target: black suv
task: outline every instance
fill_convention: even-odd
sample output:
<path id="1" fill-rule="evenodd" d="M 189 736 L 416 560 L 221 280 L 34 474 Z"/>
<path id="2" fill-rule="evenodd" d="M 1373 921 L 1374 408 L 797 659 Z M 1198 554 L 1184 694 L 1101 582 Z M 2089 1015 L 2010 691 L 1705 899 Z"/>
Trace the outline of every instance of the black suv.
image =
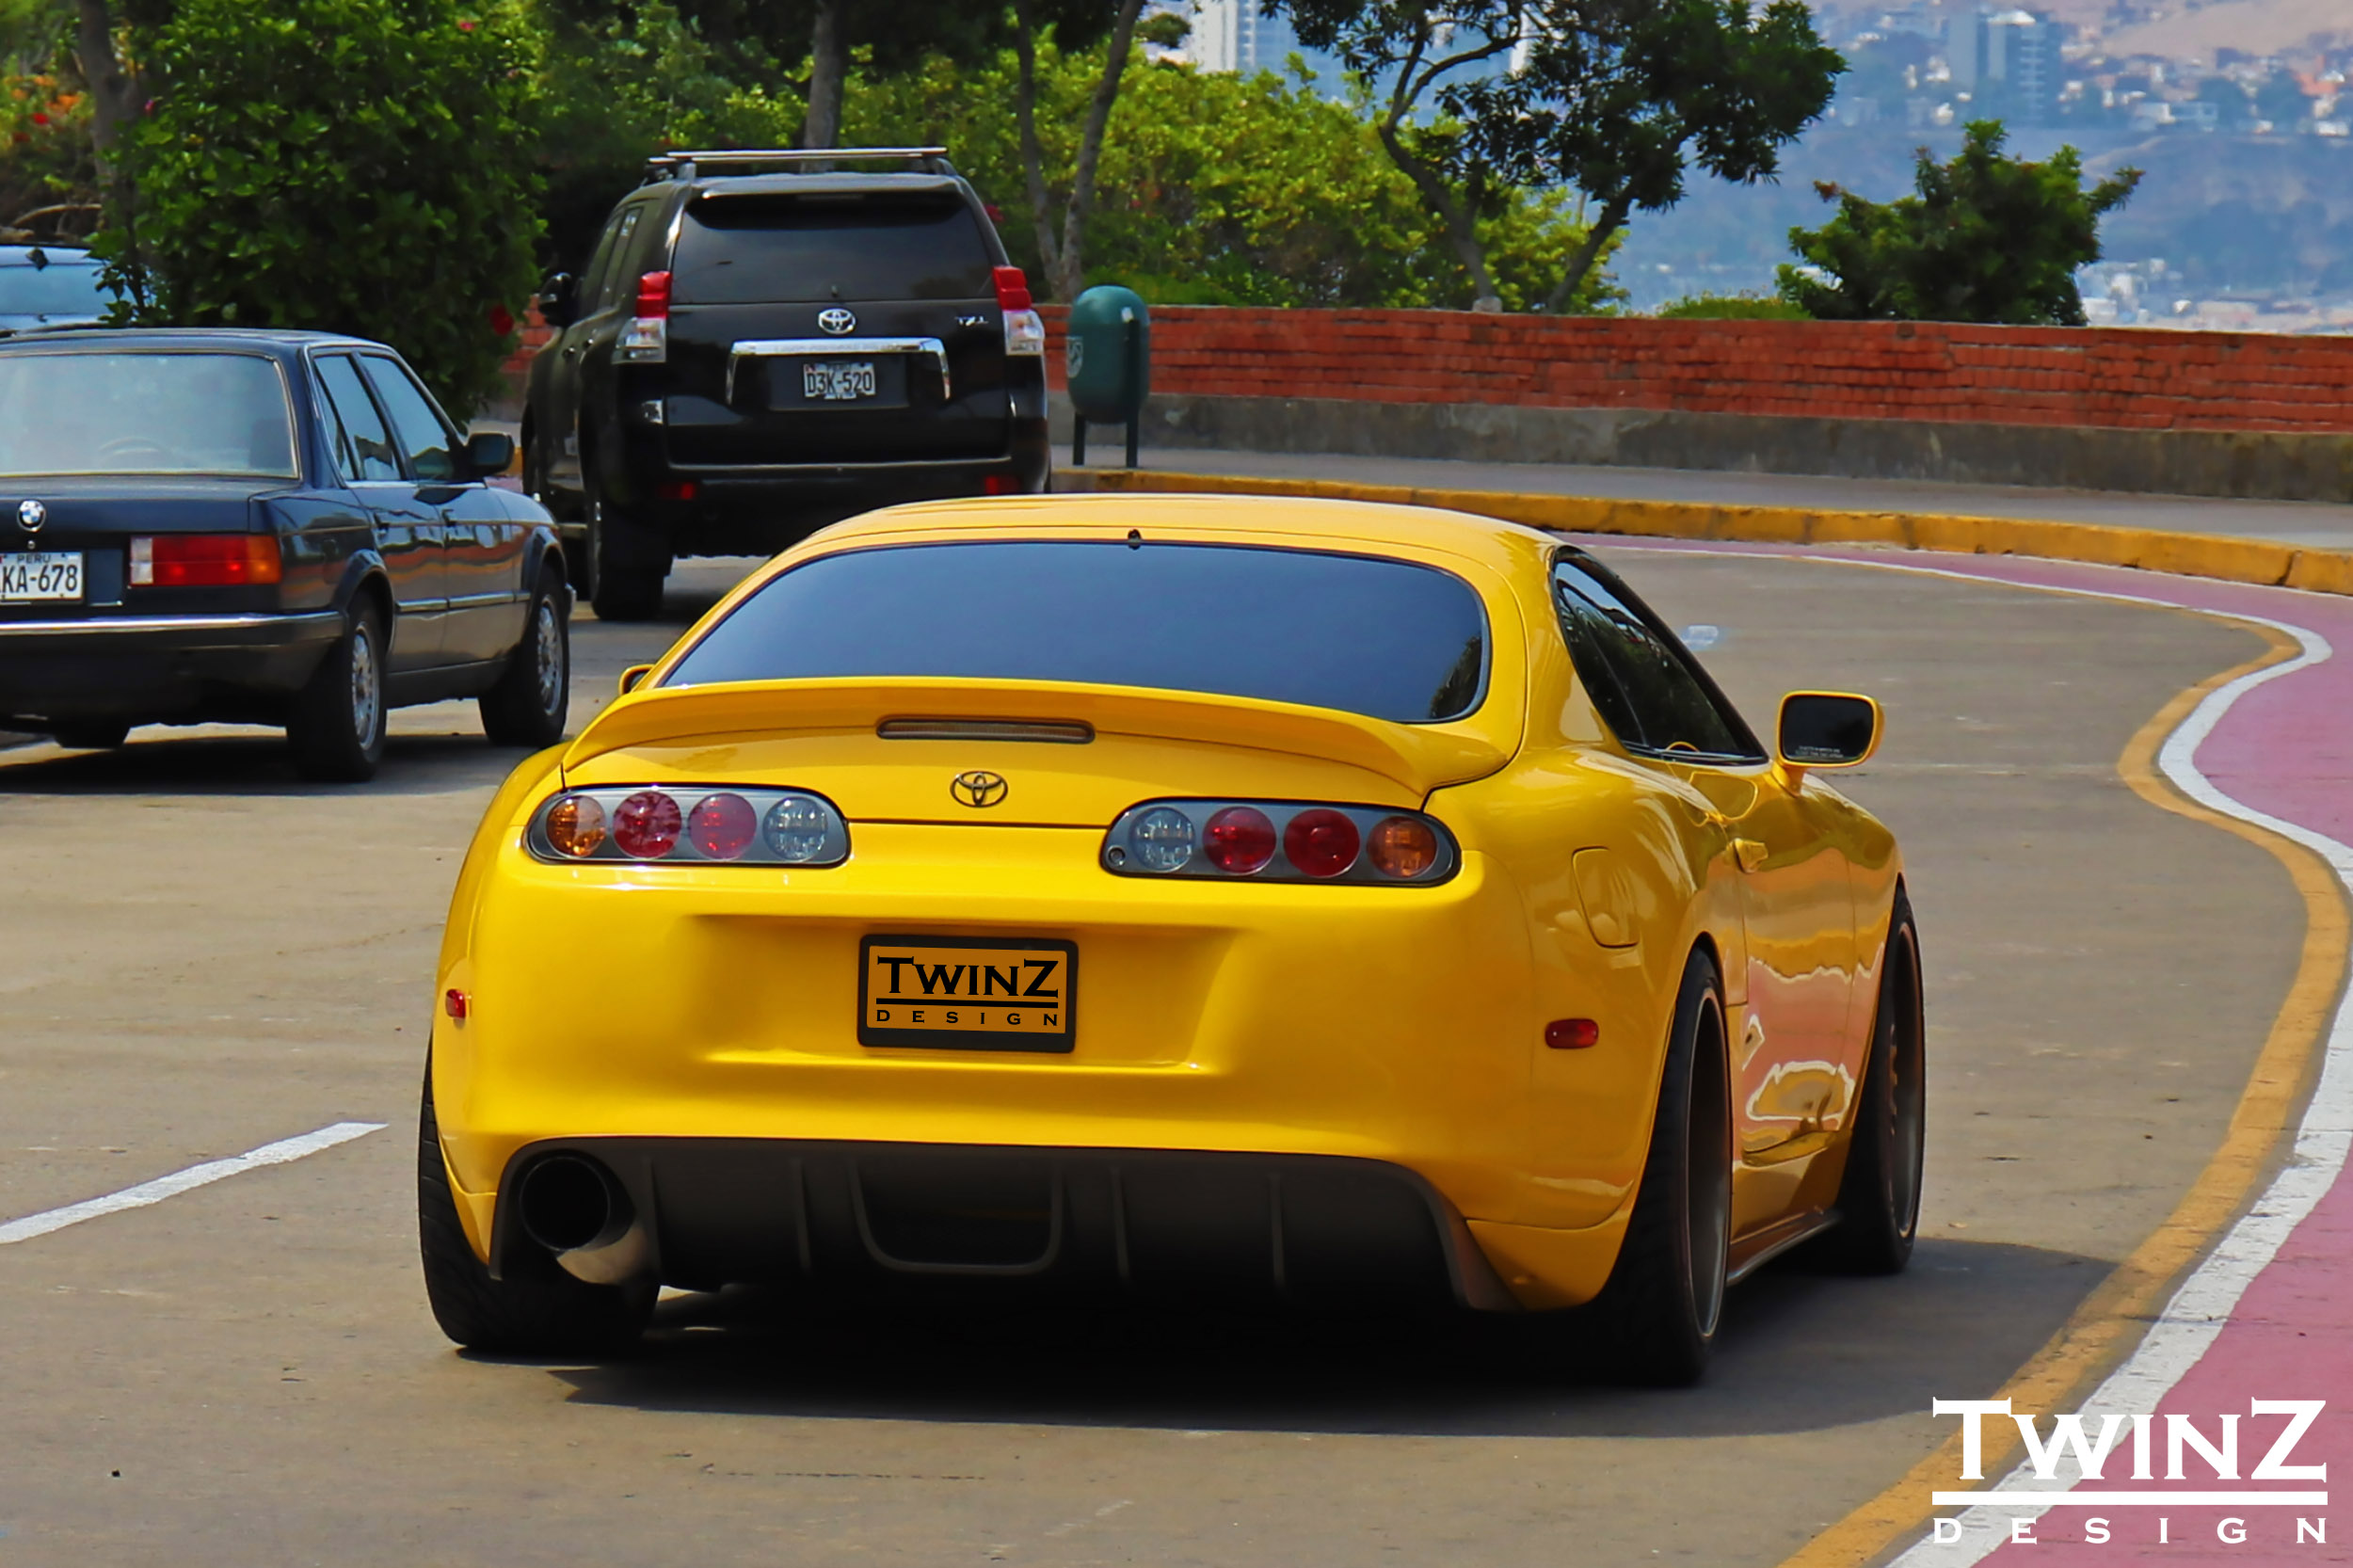
<path id="1" fill-rule="evenodd" d="M 522 428 L 526 487 L 561 520 L 574 583 L 605 619 L 643 619 L 656 613 L 670 563 L 680 554 L 773 553 L 829 521 L 897 501 L 1045 490 L 1049 477 L 1043 325 L 978 196 L 937 149 L 675 152 L 649 160 L 645 183 L 614 209 L 584 272 L 550 278 L 540 297 L 544 317 L 562 330 L 533 360 Z"/>

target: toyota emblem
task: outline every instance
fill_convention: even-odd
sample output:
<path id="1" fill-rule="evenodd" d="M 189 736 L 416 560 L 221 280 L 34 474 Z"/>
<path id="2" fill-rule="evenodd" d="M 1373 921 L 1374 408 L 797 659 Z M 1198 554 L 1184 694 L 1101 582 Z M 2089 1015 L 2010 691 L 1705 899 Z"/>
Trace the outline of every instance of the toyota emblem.
<path id="1" fill-rule="evenodd" d="M 25 499 L 20 503 L 17 513 L 21 527 L 27 533 L 38 533 L 45 522 L 47 515 L 45 504 L 38 499 Z"/>
<path id="2" fill-rule="evenodd" d="M 823 331 L 834 335 L 846 334 L 855 328 L 856 320 L 853 312 L 845 308 L 834 307 L 821 312 L 817 317 L 817 324 Z"/>
<path id="3" fill-rule="evenodd" d="M 963 805 L 976 808 L 993 808 L 1005 799 L 1010 787 L 1002 776 L 985 770 L 971 770 L 955 775 L 950 785 L 952 795 Z"/>

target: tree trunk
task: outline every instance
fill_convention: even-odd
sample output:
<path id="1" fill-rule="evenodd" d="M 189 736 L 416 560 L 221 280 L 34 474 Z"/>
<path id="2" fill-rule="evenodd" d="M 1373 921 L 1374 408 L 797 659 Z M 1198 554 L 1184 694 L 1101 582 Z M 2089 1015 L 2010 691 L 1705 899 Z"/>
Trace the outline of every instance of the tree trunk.
<path id="1" fill-rule="evenodd" d="M 831 148 L 839 145 L 847 62 L 847 50 L 843 35 L 841 12 L 846 0 L 817 0 L 811 37 L 811 63 L 807 113 L 801 138 L 802 147 L 811 149 Z"/>
<path id="2" fill-rule="evenodd" d="M 1027 192 L 1042 272 L 1041 292 L 1058 289 L 1060 250 L 1052 230 L 1050 202 L 1044 173 L 1042 150 L 1036 130 L 1035 25 L 1034 0 L 1015 0 L 1016 54 L 1017 57 L 1016 112 Z"/>
<path id="3" fill-rule="evenodd" d="M 1557 313 L 1564 309 L 1595 265 L 1609 240 L 1624 227 L 1630 213 L 1630 204 L 1621 197 L 1607 203 L 1599 219 L 1589 230 L 1585 240 L 1572 256 L 1566 273 L 1547 300 L 1547 311 Z"/>
<path id="4" fill-rule="evenodd" d="M 114 44 L 114 19 L 107 0 L 78 0 L 75 37 L 76 59 L 92 94 L 92 138 L 103 179 L 112 180 L 112 155 L 124 130 L 138 118 L 143 101 L 140 85 L 123 67 Z"/>
<path id="5" fill-rule="evenodd" d="M 1501 300 L 1490 273 L 1482 246 L 1477 236 L 1475 214 L 1450 191 L 1429 165 L 1413 155 L 1397 134 L 1395 117 L 1381 120 L 1376 130 L 1393 163 L 1412 181 L 1427 204 L 1440 216 L 1449 241 L 1474 283 L 1474 309 L 1490 312 L 1501 309 Z"/>
<path id="6" fill-rule="evenodd" d="M 1077 155 L 1072 191 L 1065 214 L 1054 280 L 1056 296 L 1065 300 L 1075 297 L 1083 280 L 1084 226 L 1094 201 L 1096 168 L 1109 120 L 1130 52 L 1144 0 L 1120 0 L 1115 23 L 1109 40 L 1103 72 L 1095 90 Z"/>

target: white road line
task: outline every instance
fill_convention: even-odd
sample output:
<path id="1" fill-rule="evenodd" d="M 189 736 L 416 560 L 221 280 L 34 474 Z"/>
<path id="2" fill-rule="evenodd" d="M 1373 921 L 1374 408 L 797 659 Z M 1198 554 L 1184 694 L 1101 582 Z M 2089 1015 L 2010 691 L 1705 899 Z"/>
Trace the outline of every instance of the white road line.
<path id="1" fill-rule="evenodd" d="M 0 1245 L 24 1241 L 102 1216 L 159 1203 L 168 1198 L 249 1170 L 287 1163 L 381 1129 L 386 1124 L 344 1121 L 306 1134 L 272 1143 L 237 1156 L 200 1164 L 121 1191 L 0 1224 Z"/>
<path id="2" fill-rule="evenodd" d="M 2213 1346 L 2245 1292 L 2340 1176 L 2353 1149 L 2353 993 L 2345 995 L 2332 1019 L 2320 1075 L 2285 1169 L 2172 1297 L 2128 1360 L 2105 1380 L 2081 1410 L 2086 1416 L 2152 1411 Z M 2195 766 L 2195 754 L 2239 698 L 2261 685 L 2329 661 L 2335 651 L 2323 636 L 2308 629 L 2267 617 L 2140 596 L 2046 584 L 2017 584 L 1996 575 L 1870 560 L 1852 564 L 2166 608 L 2275 628 L 2301 645 L 2299 656 L 2241 677 L 2210 693 L 2159 748 L 2158 767 L 2185 795 L 2218 813 L 2263 827 L 2319 854 L 2353 895 L 2353 846 L 2246 806 L 2219 789 Z M 2043 1481 L 2023 1464 L 1997 1483 L 2002 1503 L 1972 1507 L 1958 1516 L 1964 1533 L 1958 1543 L 1921 1542 L 1893 1560 L 1889 1568 L 1972 1568 L 2009 1540 L 2011 1518 L 2037 1517 L 2054 1504 L 2015 1501 L 2016 1492 L 2065 1492 L 2081 1477 L 2072 1452 L 2055 1478 Z M 1849 564 L 1839 558 L 1785 552 L 1674 551 L 1660 553 L 1762 554 L 1822 564 Z"/>

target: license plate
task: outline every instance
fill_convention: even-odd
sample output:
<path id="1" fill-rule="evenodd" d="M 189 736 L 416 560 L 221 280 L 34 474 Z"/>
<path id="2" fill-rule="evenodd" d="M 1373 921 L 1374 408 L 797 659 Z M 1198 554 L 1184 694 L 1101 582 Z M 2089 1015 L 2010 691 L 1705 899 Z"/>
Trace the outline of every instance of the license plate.
<path id="1" fill-rule="evenodd" d="M 80 600 L 85 595 L 84 555 L 79 552 L 30 552 L 0 554 L 0 603 L 50 600 Z"/>
<path id="2" fill-rule="evenodd" d="M 810 401 L 840 402 L 872 399 L 878 395 L 878 383 L 875 365 L 871 361 L 803 361 L 802 389 L 804 398 Z"/>
<path id="3" fill-rule="evenodd" d="M 920 936 L 868 936 L 861 941 L 858 1037 L 863 1046 L 1067 1052 L 1075 1046 L 1076 944 L 1060 939 L 985 940 Z"/>

